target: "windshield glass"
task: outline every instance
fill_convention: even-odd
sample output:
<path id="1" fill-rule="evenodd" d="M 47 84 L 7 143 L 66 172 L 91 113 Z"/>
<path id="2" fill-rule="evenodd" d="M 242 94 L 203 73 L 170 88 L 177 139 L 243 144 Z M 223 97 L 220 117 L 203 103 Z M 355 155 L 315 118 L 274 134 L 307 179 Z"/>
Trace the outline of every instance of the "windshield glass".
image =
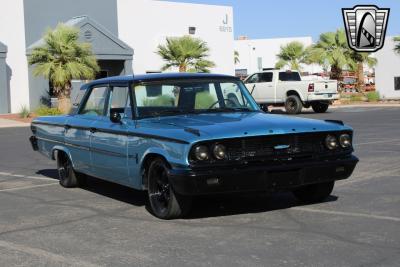
<path id="1" fill-rule="evenodd" d="M 167 81 L 139 83 L 134 85 L 134 95 L 136 99 L 137 112 L 139 117 L 166 116 L 171 115 L 191 113 L 236 112 L 258 112 L 259 108 L 241 81 L 225 81 L 217 80 L 213 81 L 207 80 L 181 80 L 179 81 Z"/>

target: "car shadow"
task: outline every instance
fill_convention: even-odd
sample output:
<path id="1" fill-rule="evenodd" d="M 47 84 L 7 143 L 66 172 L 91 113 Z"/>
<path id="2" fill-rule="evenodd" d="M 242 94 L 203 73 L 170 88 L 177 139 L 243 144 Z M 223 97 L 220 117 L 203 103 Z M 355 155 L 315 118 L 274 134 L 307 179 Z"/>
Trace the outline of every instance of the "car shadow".
<path id="1" fill-rule="evenodd" d="M 243 214 L 260 213 L 291 208 L 292 207 L 308 205 L 298 201 L 290 192 L 262 193 L 250 193 L 213 195 L 194 197 L 193 202 L 192 209 L 185 219 L 195 219 L 226 216 Z M 148 200 L 146 192 L 137 190 L 121 185 L 92 177 L 87 177 L 86 184 L 81 186 L 81 189 L 138 207 L 146 206 L 146 209 L 150 212 Z M 43 169 L 36 173 L 51 178 L 58 179 L 58 174 L 56 169 Z M 337 196 L 331 195 L 324 202 L 332 202 L 338 200 Z"/>
<path id="2" fill-rule="evenodd" d="M 196 219 L 210 217 L 218 217 L 242 214 L 262 213 L 271 211 L 287 209 L 292 207 L 310 205 L 314 203 L 304 203 L 300 202 L 289 192 L 281 192 L 277 193 L 268 193 L 238 194 L 234 194 L 214 196 L 198 197 L 200 198 L 195 199 L 191 212 L 185 219 Z M 324 202 L 330 202 L 337 201 L 338 197 L 331 194 Z"/>

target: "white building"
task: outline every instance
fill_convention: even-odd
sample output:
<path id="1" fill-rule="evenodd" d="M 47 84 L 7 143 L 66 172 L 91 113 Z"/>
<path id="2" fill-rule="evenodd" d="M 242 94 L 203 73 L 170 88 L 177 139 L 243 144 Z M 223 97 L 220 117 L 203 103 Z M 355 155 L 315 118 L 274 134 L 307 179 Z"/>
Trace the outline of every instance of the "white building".
<path id="1" fill-rule="evenodd" d="M 234 49 L 233 26 L 233 9 L 228 6 L 205 5 L 145 0 L 42 0 L 38 1 L 26 0 L 3 0 L 0 19 L 0 114 L 9 112 L 17 113 L 23 105 L 33 109 L 40 104 L 40 97 L 48 95 L 49 83 L 44 78 L 32 76 L 32 67 L 28 67 L 27 57 L 35 46 L 41 43 L 41 39 L 47 28 L 54 27 L 59 23 L 66 23 L 80 28 L 82 41 L 92 43 L 94 53 L 97 57 L 102 70 L 99 76 L 108 76 L 134 73 L 158 72 L 163 64 L 162 60 L 155 52 L 159 44 L 165 43 L 166 37 L 176 37 L 190 34 L 207 42 L 210 49 L 210 58 L 216 65 L 211 72 L 234 74 L 233 53 Z M 75 91 L 80 82 L 76 80 L 73 86 Z"/>
<path id="2" fill-rule="evenodd" d="M 380 94 L 381 98 L 390 99 L 400 99 L 400 54 L 395 53 L 394 48 L 396 43 L 393 41 L 393 37 L 386 37 L 385 42 L 383 48 L 375 53 L 378 62 L 375 68 L 375 77 L 376 89 Z"/>
<path id="3" fill-rule="evenodd" d="M 235 40 L 234 48 L 239 54 L 239 63 L 235 64 L 236 74 L 250 74 L 268 68 L 274 68 L 278 60 L 277 55 L 280 51 L 281 46 L 287 45 L 289 43 L 295 41 L 302 43 L 306 47 L 313 43 L 311 37 L 295 37 L 291 38 L 282 38 L 260 39 L 247 39 Z M 302 65 L 302 71 L 311 73 L 320 72 L 323 70 L 319 65 Z"/>

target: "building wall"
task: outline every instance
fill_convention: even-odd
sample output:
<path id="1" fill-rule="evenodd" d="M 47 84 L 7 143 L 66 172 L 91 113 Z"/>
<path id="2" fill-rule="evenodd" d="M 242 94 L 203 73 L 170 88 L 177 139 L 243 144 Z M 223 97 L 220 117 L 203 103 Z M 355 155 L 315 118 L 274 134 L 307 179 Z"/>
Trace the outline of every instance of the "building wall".
<path id="1" fill-rule="evenodd" d="M 233 11 L 231 7 L 180 3 L 161 1 L 139 0 L 134 1 L 128 0 L 117 0 L 118 6 L 118 27 L 120 39 L 135 49 L 133 68 L 135 73 L 144 73 L 148 71 L 159 71 L 164 62 L 161 59 L 155 52 L 159 44 L 164 44 L 166 37 L 174 37 L 188 35 L 188 27 L 196 27 L 196 32 L 193 36 L 201 39 L 207 42 L 210 48 L 210 58 L 216 65 L 211 72 L 230 74 L 234 74 L 233 53 Z"/>
<path id="2" fill-rule="evenodd" d="M 282 38 L 260 39 L 235 40 L 234 45 L 235 50 L 239 52 L 239 58 L 240 62 L 235 65 L 235 69 L 246 69 L 248 74 L 255 72 L 260 71 L 259 64 L 259 58 L 261 58 L 262 64 L 262 68 L 274 68 L 276 63 L 278 60 L 276 56 L 280 51 L 280 47 L 289 43 L 293 41 L 297 41 L 301 43 L 306 47 L 312 44 L 312 37 L 295 37 L 293 38 Z M 304 65 L 302 71 L 313 73 L 322 71 L 322 68 L 316 65 Z"/>
<path id="3" fill-rule="evenodd" d="M 11 112 L 17 113 L 23 105 L 29 107 L 28 71 L 27 60 L 25 53 L 25 40 L 24 17 L 24 11 L 23 0 L 12 0 L 1 4 L 0 29 L 0 41 L 8 47 L 8 51 L 6 60 L 7 68 L 7 79 L 9 80 L 11 105 Z"/>
<path id="4" fill-rule="evenodd" d="M 392 37 L 387 37 L 385 40 L 384 47 L 380 50 L 375 53 L 378 62 L 375 68 L 375 74 L 376 90 L 379 91 L 381 97 L 389 99 L 400 99 L 400 90 L 394 90 L 394 77 L 400 77 L 400 54 L 396 54 L 394 51 L 395 44 Z"/>

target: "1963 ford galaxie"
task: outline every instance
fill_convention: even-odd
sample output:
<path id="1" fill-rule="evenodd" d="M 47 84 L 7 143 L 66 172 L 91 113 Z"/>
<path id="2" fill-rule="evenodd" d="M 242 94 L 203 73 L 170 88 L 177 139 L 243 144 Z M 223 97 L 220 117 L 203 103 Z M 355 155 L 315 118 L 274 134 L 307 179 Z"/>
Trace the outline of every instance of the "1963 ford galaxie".
<path id="1" fill-rule="evenodd" d="M 352 154 L 352 129 L 339 121 L 322 121 L 268 114 L 261 111 L 241 81 L 232 76 L 205 74 L 151 74 L 145 75 L 107 78 L 95 81 L 81 87 L 86 93 L 77 111 L 72 115 L 36 118 L 31 124 L 33 135 L 30 140 L 34 149 L 57 161 L 60 183 L 64 187 L 78 186 L 89 175 L 148 192 L 150 207 L 155 216 L 165 219 L 180 217 L 189 210 L 192 197 L 197 195 L 238 192 L 289 190 L 301 201 L 310 202 L 322 201 L 331 194 L 336 180 L 345 179 L 351 175 L 358 161 Z"/>

